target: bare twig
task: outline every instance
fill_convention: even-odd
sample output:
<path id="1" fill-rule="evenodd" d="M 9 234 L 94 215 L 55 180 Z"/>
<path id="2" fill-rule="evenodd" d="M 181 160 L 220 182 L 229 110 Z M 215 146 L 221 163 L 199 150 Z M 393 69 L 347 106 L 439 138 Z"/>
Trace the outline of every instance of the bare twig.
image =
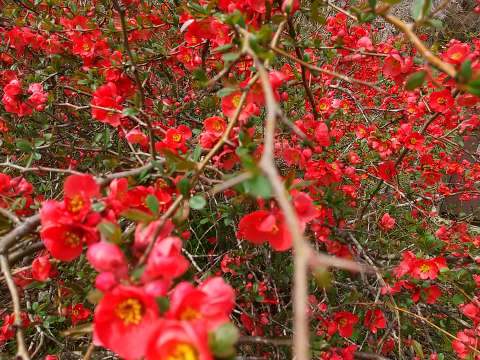
<path id="1" fill-rule="evenodd" d="M 25 360 L 31 360 L 27 350 L 25 343 L 22 326 L 21 310 L 19 296 L 16 286 L 13 280 L 7 258 L 5 254 L 0 254 L 0 262 L 3 275 L 6 280 L 7 285 L 12 299 L 13 306 L 14 320 L 14 324 L 16 328 L 17 350 L 17 356 Z"/>

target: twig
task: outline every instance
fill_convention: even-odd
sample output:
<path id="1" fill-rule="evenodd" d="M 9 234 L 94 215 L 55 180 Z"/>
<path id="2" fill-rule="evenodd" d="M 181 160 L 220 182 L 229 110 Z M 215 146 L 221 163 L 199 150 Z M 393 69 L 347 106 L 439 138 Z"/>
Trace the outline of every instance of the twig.
<path id="1" fill-rule="evenodd" d="M 291 60 L 300 64 L 311 70 L 326 74 L 336 78 L 340 79 L 349 83 L 354 83 L 370 87 L 381 93 L 385 93 L 386 91 L 373 84 L 368 82 L 349 77 L 343 74 L 338 73 L 333 71 L 327 70 L 308 63 L 291 55 L 287 52 L 275 46 L 269 47 L 275 52 L 281 55 L 286 57 Z"/>
<path id="2" fill-rule="evenodd" d="M 140 102 L 139 107 L 142 108 L 145 102 L 145 96 L 143 87 L 135 60 L 129 42 L 128 38 L 127 25 L 125 17 L 125 11 L 119 3 L 118 0 L 113 0 L 113 4 L 118 13 L 119 13 L 122 30 L 124 47 L 130 59 L 132 69 L 134 76 L 139 92 L 140 98 Z M 156 155 L 154 140 L 154 134 L 151 122 L 148 116 L 144 119 L 146 119 L 148 132 L 149 132 L 150 144 L 150 152 L 154 160 Z"/>
<path id="3" fill-rule="evenodd" d="M 13 280 L 7 258 L 5 254 L 0 254 L 0 260 L 2 272 L 7 284 L 12 300 L 13 306 L 14 320 L 14 324 L 16 328 L 17 348 L 17 356 L 25 360 L 31 360 L 27 350 L 25 343 L 22 326 L 21 310 L 19 296 L 16 286 Z"/>

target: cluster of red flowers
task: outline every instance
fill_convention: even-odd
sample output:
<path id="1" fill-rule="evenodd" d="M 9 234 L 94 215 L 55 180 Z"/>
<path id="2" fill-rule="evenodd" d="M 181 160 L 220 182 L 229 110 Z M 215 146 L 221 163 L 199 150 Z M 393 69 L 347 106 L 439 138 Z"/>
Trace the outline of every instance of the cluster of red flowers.
<path id="1" fill-rule="evenodd" d="M 31 115 L 33 111 L 43 111 L 49 95 L 44 91 L 42 84 L 38 83 L 31 83 L 27 91 L 29 96 L 23 93 L 21 81 L 13 78 L 3 89 L 3 94 L 2 101 L 6 111 L 16 114 L 19 116 L 24 116 Z"/>
<path id="2" fill-rule="evenodd" d="M 19 204 L 18 198 L 23 199 L 23 204 L 13 209 L 17 215 L 26 215 L 31 213 L 30 206 L 34 203 L 33 192 L 33 186 L 23 177 L 15 177 L 13 178 L 6 174 L 0 173 L 0 208 L 10 208 L 14 204 Z"/>
<path id="3" fill-rule="evenodd" d="M 190 262 L 182 255 L 182 239 L 171 234 L 174 228 L 170 220 L 163 224 L 160 220 L 138 224 L 132 249 L 136 261 L 144 254 L 148 254 L 145 267 L 140 278 L 135 280 L 128 274 L 135 269 L 118 245 L 100 237 L 97 226 L 108 221 L 114 222 L 119 215 L 129 213 L 127 209 L 148 212 L 145 202 L 146 196 L 154 196 L 159 203 L 167 204 L 171 197 L 161 189 L 139 187 L 129 190 L 126 179 L 116 179 L 110 185 L 109 195 L 105 198 L 100 198 L 100 187 L 91 175 L 72 175 L 67 178 L 64 185 L 64 201 L 45 201 L 40 212 L 42 221 L 41 237 L 46 247 L 55 258 L 64 261 L 74 260 L 82 252 L 84 245 L 88 245 L 87 258 L 92 267 L 99 272 L 95 285 L 104 295 L 95 310 L 94 319 L 94 337 L 96 343 L 114 351 L 125 359 L 192 358 L 205 360 L 214 359 L 208 344 L 208 335 L 227 323 L 234 304 L 235 291 L 219 277 L 209 278 L 196 287 L 187 282 L 180 282 L 173 287 L 174 281 L 187 271 Z M 50 275 L 50 263 L 47 256 L 36 258 L 32 266 L 32 272 L 36 280 L 45 280 Z M 80 303 L 65 310 L 74 324 L 89 317 L 90 313 Z M 92 204 L 95 200 L 104 204 L 104 209 L 100 212 L 92 211 Z M 159 308 L 159 299 L 167 299 L 168 309 Z M 143 203 L 138 203 L 138 197 L 143 197 Z"/>

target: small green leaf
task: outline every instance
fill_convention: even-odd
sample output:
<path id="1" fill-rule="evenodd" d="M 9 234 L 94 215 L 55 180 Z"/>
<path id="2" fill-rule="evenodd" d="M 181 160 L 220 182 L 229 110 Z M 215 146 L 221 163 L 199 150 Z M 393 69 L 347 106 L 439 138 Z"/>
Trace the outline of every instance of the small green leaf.
<path id="1" fill-rule="evenodd" d="M 26 140 L 21 139 L 16 141 L 16 145 L 19 150 L 29 153 L 33 151 L 33 148 L 31 143 Z"/>
<path id="2" fill-rule="evenodd" d="M 421 86 L 425 80 L 426 76 L 426 72 L 424 71 L 419 71 L 409 76 L 406 82 L 405 89 L 408 90 L 413 90 Z"/>
<path id="3" fill-rule="evenodd" d="M 238 340 L 239 336 L 239 331 L 232 323 L 228 323 L 221 326 L 214 332 L 210 334 L 209 344 L 215 356 L 219 358 L 227 358 L 232 357 L 235 353 L 235 348 L 234 346 Z"/>
<path id="4" fill-rule="evenodd" d="M 246 192 L 256 197 L 260 197 L 266 199 L 270 198 L 272 195 L 272 191 L 270 183 L 266 177 L 262 175 L 257 175 L 243 183 L 243 186 Z"/>
<path id="5" fill-rule="evenodd" d="M 237 91 L 235 88 L 230 87 L 226 87 L 224 88 L 223 88 L 218 91 L 217 92 L 217 96 L 223 98 L 221 97 L 225 97 Z"/>
<path id="6" fill-rule="evenodd" d="M 134 108 L 126 108 L 122 111 L 122 115 L 127 117 L 132 116 L 136 116 L 138 114 L 138 110 Z"/>
<path id="7" fill-rule="evenodd" d="M 155 298 L 159 312 L 162 314 L 166 313 L 169 310 L 170 304 L 169 298 L 165 296 L 161 296 Z"/>
<path id="8" fill-rule="evenodd" d="M 480 96 L 480 87 L 475 87 L 468 85 L 467 87 L 467 91 L 474 95 L 478 96 L 479 98 Z"/>
<path id="9" fill-rule="evenodd" d="M 467 82 L 471 79 L 472 75 L 472 64 L 470 59 L 468 59 L 464 61 L 461 66 L 459 76 L 460 74 L 460 81 L 463 82 Z"/>
<path id="10" fill-rule="evenodd" d="M 107 221 L 102 221 L 97 227 L 100 232 L 105 238 L 107 240 L 110 242 L 117 244 L 121 243 L 121 237 L 122 233 L 120 228 L 117 224 Z"/>
<path id="11" fill-rule="evenodd" d="M 222 57 L 225 63 L 230 63 L 236 61 L 239 57 L 240 55 L 237 53 L 227 53 L 222 56 Z"/>
<path id="12" fill-rule="evenodd" d="M 418 21 L 424 18 L 430 13 L 431 7 L 431 0 L 415 0 L 411 8 L 411 12 L 412 18 L 416 21 Z"/>
<path id="13" fill-rule="evenodd" d="M 153 213 L 158 215 L 159 211 L 159 203 L 157 197 L 153 195 L 148 195 L 146 199 L 146 204 L 147 206 Z"/>
<path id="14" fill-rule="evenodd" d="M 190 189 L 190 183 L 188 179 L 184 177 L 177 183 L 177 187 L 180 192 L 183 196 L 188 196 Z"/>
<path id="15" fill-rule="evenodd" d="M 201 195 L 195 195 L 189 199 L 189 204 L 192 209 L 199 210 L 205 207 L 207 203 L 205 198 Z"/>
<path id="16" fill-rule="evenodd" d="M 155 217 L 143 211 L 135 209 L 130 209 L 121 213 L 121 216 L 133 221 L 148 222 L 155 220 Z"/>

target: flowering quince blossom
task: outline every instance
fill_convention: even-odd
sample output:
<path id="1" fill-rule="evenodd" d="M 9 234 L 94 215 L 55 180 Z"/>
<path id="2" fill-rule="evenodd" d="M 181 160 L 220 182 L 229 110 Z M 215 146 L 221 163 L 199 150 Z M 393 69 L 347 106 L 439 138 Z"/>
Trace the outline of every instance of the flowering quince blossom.
<path id="1" fill-rule="evenodd" d="M 392 230 L 395 226 L 395 224 L 396 222 L 394 218 L 389 215 L 391 214 L 385 213 L 380 220 L 379 224 L 382 229 L 386 231 Z"/>
<path id="2" fill-rule="evenodd" d="M 432 280 L 436 279 L 440 270 L 447 268 L 446 260 L 441 257 L 431 259 L 427 259 L 417 258 L 411 251 L 407 251 L 403 253 L 403 260 L 394 271 L 395 275 L 399 278 L 406 274 L 410 275 L 416 279 L 426 280 L 428 279 Z"/>
<path id="3" fill-rule="evenodd" d="M 123 98 L 118 93 L 117 86 L 112 82 L 108 82 L 97 89 L 93 94 L 93 98 L 91 103 L 92 107 L 92 117 L 97 120 L 111 125 L 116 127 L 120 125 L 120 121 L 122 117 L 121 112 L 123 108 L 122 104 Z"/>
<path id="4" fill-rule="evenodd" d="M 46 256 L 40 256 L 35 259 L 32 263 L 32 276 L 35 280 L 40 281 L 46 281 L 50 276 L 50 274 L 52 266 L 49 259 L 48 255 L 44 255 Z"/>
<path id="5" fill-rule="evenodd" d="M 146 360 L 167 359 L 214 360 L 208 346 L 208 338 L 206 330 L 202 325 L 191 324 L 190 322 L 186 322 L 171 320 L 159 320 L 156 324 L 156 328 L 152 334 L 147 349 Z"/>
<path id="6" fill-rule="evenodd" d="M 125 359 L 138 359 L 145 355 L 150 337 L 155 329 L 155 323 L 158 317 L 158 312 L 157 305 L 153 296 L 147 294 L 142 288 L 131 286 L 127 286 L 119 285 L 109 292 L 105 293 L 101 301 L 95 309 L 94 320 L 94 337 L 97 344 L 109 348 Z"/>
<path id="7" fill-rule="evenodd" d="M 3 89 L 4 93 L 2 99 L 6 111 L 17 114 L 19 116 L 26 116 L 32 114 L 33 110 L 40 111 L 44 110 L 48 98 L 48 94 L 44 90 L 42 85 L 38 83 L 31 83 L 27 91 L 30 95 L 24 103 L 21 98 L 23 93 L 21 81 L 13 79 Z"/>
<path id="8" fill-rule="evenodd" d="M 84 244 L 92 244 L 98 240 L 98 235 L 95 227 L 99 220 L 96 214 L 90 213 L 91 198 L 99 195 L 99 187 L 91 175 L 72 175 L 65 180 L 64 189 L 64 201 L 62 202 L 51 200 L 44 202 L 40 212 L 42 227 L 40 234 L 43 242 L 53 257 L 63 261 L 70 261 L 76 258 L 81 254 Z"/>
<path id="9" fill-rule="evenodd" d="M 240 221 L 238 229 L 238 237 L 243 238 L 257 245 L 267 241 L 276 251 L 286 251 L 292 247 L 292 239 L 284 218 L 282 214 L 277 210 L 270 211 L 262 210 L 258 210 L 243 217 Z M 300 220 L 300 224 L 302 232 L 304 231 L 306 224 L 318 216 L 318 213 L 314 206 L 310 197 L 306 193 L 298 192 L 293 197 L 293 202 Z"/>

